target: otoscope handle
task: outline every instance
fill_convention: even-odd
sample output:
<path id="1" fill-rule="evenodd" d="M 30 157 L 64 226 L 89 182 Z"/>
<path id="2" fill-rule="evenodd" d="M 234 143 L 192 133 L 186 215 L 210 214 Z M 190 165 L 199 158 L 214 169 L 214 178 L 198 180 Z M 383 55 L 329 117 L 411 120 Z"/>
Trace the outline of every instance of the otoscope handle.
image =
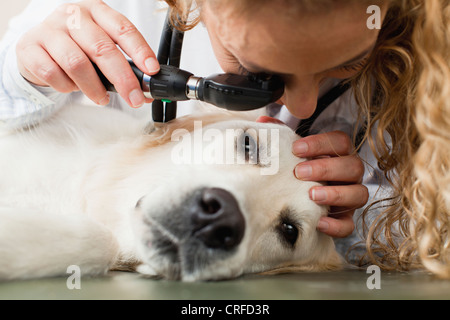
<path id="1" fill-rule="evenodd" d="M 114 86 L 106 77 L 100 70 L 96 64 L 93 64 L 94 67 L 101 81 L 105 87 L 107 91 L 112 92 L 117 92 L 116 88 Z M 136 66 L 133 62 L 129 61 L 131 67 L 139 82 L 141 84 L 144 77 L 144 73 L 138 68 Z"/>
<path id="2" fill-rule="evenodd" d="M 149 83 L 149 92 L 151 96 L 154 100 L 185 101 L 190 99 L 187 97 L 186 86 L 188 81 L 193 75 L 193 74 L 175 67 L 168 65 L 161 65 L 161 70 L 158 74 L 151 77 Z"/>
<path id="3" fill-rule="evenodd" d="M 152 99 L 157 100 L 184 101 L 189 99 L 186 95 L 186 83 L 193 74 L 169 65 L 162 65 L 159 73 L 153 76 L 149 76 L 145 74 L 131 61 L 129 61 L 130 65 L 140 84 L 145 96 Z M 96 71 L 107 91 L 113 92 L 117 92 L 114 86 L 105 76 L 94 63 L 94 67 Z"/>

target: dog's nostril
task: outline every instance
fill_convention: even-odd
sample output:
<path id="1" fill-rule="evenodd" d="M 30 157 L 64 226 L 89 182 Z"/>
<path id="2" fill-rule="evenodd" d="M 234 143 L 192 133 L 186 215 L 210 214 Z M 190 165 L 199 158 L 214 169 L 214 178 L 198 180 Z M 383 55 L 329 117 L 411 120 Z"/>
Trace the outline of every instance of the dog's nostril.
<path id="1" fill-rule="evenodd" d="M 211 242 L 212 245 L 213 243 L 215 247 L 232 248 L 234 247 L 236 242 L 236 238 L 232 229 L 230 228 L 225 227 L 221 228 L 218 228 L 215 232 L 215 241 Z"/>
<path id="2" fill-rule="evenodd" d="M 207 199 L 203 198 L 201 201 L 201 207 L 204 213 L 210 214 L 214 214 L 221 210 L 221 206 L 220 202 L 215 199 Z"/>

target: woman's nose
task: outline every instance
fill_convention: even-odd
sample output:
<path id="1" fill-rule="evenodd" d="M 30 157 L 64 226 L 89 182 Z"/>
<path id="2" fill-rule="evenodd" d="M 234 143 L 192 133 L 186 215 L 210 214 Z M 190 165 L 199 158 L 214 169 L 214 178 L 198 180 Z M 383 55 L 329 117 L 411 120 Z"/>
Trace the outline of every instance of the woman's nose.
<path id="1" fill-rule="evenodd" d="M 286 86 L 286 90 L 284 96 L 280 99 L 283 103 L 288 109 L 292 115 L 300 119 L 307 119 L 311 117 L 316 110 L 319 92 L 319 84 L 316 80 L 311 78 L 306 79 L 297 81 Z"/>

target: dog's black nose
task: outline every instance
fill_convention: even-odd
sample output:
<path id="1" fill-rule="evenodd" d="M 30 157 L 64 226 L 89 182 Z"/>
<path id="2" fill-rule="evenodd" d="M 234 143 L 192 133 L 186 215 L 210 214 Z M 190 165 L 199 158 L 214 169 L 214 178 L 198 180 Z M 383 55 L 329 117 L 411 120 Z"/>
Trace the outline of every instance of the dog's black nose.
<path id="1" fill-rule="evenodd" d="M 194 227 L 194 235 L 204 243 L 207 247 L 215 249 L 230 250 L 238 246 L 242 240 L 245 232 L 245 219 L 234 196 L 229 192 L 223 189 L 214 188 L 204 189 L 193 213 L 192 220 Z"/>

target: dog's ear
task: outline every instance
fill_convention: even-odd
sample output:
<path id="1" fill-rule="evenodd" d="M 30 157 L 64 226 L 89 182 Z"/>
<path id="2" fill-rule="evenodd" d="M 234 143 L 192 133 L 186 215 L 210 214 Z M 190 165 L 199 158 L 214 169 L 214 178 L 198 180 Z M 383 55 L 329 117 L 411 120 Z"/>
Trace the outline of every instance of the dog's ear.
<path id="1" fill-rule="evenodd" d="M 195 128 L 196 123 L 201 122 L 203 128 L 204 127 L 216 123 L 224 121 L 237 120 L 241 120 L 246 119 L 241 114 L 224 111 L 219 112 L 209 112 L 202 114 L 195 114 L 176 119 L 168 123 L 160 124 L 155 124 L 155 129 L 145 137 L 146 141 L 144 145 L 145 149 L 159 146 L 171 142 L 173 134 L 176 130 L 184 130 L 188 132 L 193 132 Z"/>
<path id="2" fill-rule="evenodd" d="M 329 271 L 342 269 L 345 263 L 345 262 L 342 256 L 335 251 L 337 250 L 333 250 L 325 260 L 319 266 L 320 270 L 325 271 Z"/>
<path id="3" fill-rule="evenodd" d="M 303 264 L 289 264 L 282 266 L 277 267 L 271 270 L 260 273 L 260 275 L 271 275 L 288 274 L 292 274 L 306 272 L 317 272 L 334 271 L 342 269 L 344 265 L 343 259 L 338 253 L 334 251 L 331 255 L 327 257 L 327 260 L 321 263 Z"/>
<path id="4" fill-rule="evenodd" d="M 336 270 L 340 269 L 345 265 L 345 261 L 341 255 L 336 251 L 336 247 L 333 239 L 329 236 L 317 231 L 318 236 L 318 240 L 317 247 L 315 251 L 314 264 L 317 264 L 318 271 Z"/>
<path id="5" fill-rule="evenodd" d="M 271 275 L 306 272 L 319 272 L 339 270 L 343 268 L 345 264 L 345 260 L 338 253 L 335 248 L 334 241 L 328 236 L 324 234 L 318 233 L 319 237 L 317 246 L 313 253 L 307 261 L 292 262 L 280 265 L 271 270 L 261 273 L 264 275 Z"/>

